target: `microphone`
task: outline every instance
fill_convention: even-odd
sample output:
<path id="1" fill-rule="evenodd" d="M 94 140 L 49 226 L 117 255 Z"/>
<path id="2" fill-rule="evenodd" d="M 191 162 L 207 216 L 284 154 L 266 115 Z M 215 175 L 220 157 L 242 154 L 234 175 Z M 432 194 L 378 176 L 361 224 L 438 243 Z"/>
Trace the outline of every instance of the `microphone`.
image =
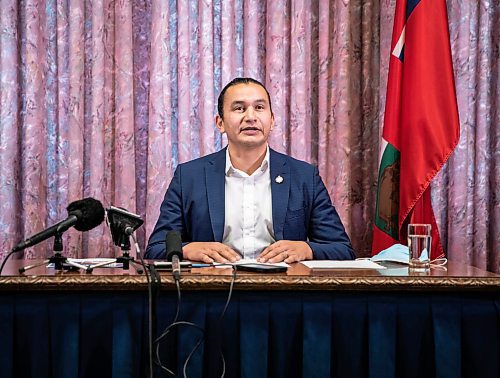
<path id="1" fill-rule="evenodd" d="M 177 231 L 168 231 L 166 237 L 166 254 L 167 260 L 172 263 L 172 273 L 175 280 L 180 280 L 180 261 L 183 258 L 181 234 Z"/>
<path id="2" fill-rule="evenodd" d="M 99 225 L 104 220 L 104 209 L 100 201 L 90 198 L 87 198 L 75 201 L 69 204 L 67 208 L 68 214 L 67 218 L 44 230 L 38 233 L 18 244 L 13 248 L 12 252 L 16 252 L 37 244 L 51 237 L 64 232 L 73 226 L 79 231 L 87 231 L 92 229 Z"/>
<path id="3" fill-rule="evenodd" d="M 106 211 L 107 219 L 115 246 L 119 246 L 123 249 L 129 249 L 130 243 L 129 238 L 135 230 L 139 228 L 144 222 L 139 215 L 130 212 L 122 208 L 111 206 Z"/>

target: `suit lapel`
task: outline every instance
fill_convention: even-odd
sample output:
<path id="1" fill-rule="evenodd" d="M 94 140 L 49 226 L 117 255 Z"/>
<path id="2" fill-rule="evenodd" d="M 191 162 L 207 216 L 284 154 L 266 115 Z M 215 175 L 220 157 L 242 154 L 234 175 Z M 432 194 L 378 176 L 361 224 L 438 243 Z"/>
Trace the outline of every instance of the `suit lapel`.
<path id="1" fill-rule="evenodd" d="M 274 233 L 276 240 L 281 240 L 283 237 L 283 228 L 288 205 L 290 186 L 290 169 L 286 162 L 284 155 L 279 154 L 270 148 L 270 166 L 272 201 L 272 213 Z"/>
<path id="2" fill-rule="evenodd" d="M 213 155 L 213 159 L 209 160 L 206 164 L 205 171 L 205 176 L 207 187 L 208 208 L 212 227 L 213 235 L 215 241 L 222 242 L 225 214 L 225 166 L 226 148 Z"/>

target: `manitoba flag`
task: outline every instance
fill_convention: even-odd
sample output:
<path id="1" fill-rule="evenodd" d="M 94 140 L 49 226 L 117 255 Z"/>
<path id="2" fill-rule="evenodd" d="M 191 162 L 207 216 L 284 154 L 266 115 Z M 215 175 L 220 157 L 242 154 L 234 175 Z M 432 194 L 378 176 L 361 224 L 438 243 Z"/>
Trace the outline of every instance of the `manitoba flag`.
<path id="1" fill-rule="evenodd" d="M 444 254 L 431 204 L 430 183 L 451 154 L 459 141 L 459 123 L 450 47 L 446 5 L 445 0 L 397 0 L 395 13 L 392 40 L 384 123 L 382 135 L 378 181 L 376 210 L 372 250 L 372 255 L 396 243 L 407 244 L 407 223 L 428 223 L 432 225 L 432 236 L 431 259 L 438 258 Z"/>

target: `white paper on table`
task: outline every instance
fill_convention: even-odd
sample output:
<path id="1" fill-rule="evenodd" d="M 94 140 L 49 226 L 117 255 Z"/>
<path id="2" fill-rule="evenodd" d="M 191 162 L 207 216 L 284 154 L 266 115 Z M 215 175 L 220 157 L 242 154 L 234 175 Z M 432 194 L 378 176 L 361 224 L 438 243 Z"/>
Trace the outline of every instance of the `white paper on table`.
<path id="1" fill-rule="evenodd" d="M 286 263 L 282 262 L 276 263 L 268 263 L 258 262 L 257 259 L 242 259 L 233 263 L 227 262 L 229 263 L 214 263 L 212 264 L 216 267 L 223 268 L 228 266 L 232 266 L 250 264 L 255 264 L 271 266 L 282 267 L 288 267 L 290 266 Z"/>
<path id="2" fill-rule="evenodd" d="M 115 258 L 67 258 L 67 263 L 75 263 L 87 267 L 94 265 L 104 263 L 108 264 L 100 267 L 102 268 L 110 268 L 123 267 L 123 263 L 117 263 Z M 55 264 L 53 263 L 47 264 L 47 268 L 54 268 Z"/>
<path id="3" fill-rule="evenodd" d="M 313 260 L 311 261 L 302 261 L 301 263 L 311 269 L 385 269 L 387 268 L 374 262 L 369 260 Z"/>

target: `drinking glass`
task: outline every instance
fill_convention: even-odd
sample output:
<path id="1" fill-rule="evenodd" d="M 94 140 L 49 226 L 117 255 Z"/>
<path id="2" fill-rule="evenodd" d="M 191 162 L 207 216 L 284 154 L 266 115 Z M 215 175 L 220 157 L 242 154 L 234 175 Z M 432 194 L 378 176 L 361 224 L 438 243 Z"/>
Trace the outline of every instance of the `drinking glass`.
<path id="1" fill-rule="evenodd" d="M 409 259 L 409 267 L 411 271 L 427 271 L 430 267 L 430 258 L 432 238 L 431 235 L 431 224 L 408 224 L 408 237 Z"/>

